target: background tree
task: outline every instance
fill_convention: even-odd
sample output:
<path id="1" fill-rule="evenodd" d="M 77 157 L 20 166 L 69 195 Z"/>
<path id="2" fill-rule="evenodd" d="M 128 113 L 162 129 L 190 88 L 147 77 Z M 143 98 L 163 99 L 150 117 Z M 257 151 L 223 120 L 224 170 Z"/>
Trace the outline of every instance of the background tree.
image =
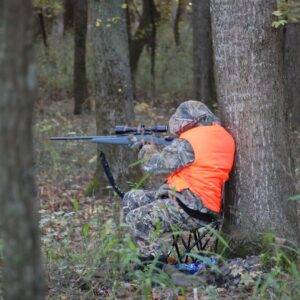
<path id="1" fill-rule="evenodd" d="M 35 21 L 38 23 L 34 25 L 35 36 L 41 34 L 44 45 L 47 48 L 49 48 L 48 36 L 51 30 L 54 31 L 59 31 L 57 27 L 58 27 L 58 20 L 62 14 L 63 10 L 63 6 L 61 0 L 32 0 L 33 5 L 34 9 L 34 15 L 36 16 Z"/>
<path id="2" fill-rule="evenodd" d="M 232 239 L 232 246 L 242 252 L 254 252 L 263 232 L 272 232 L 277 236 L 286 238 L 294 241 L 298 240 L 296 209 L 292 202 L 287 199 L 294 193 L 293 177 L 287 119 L 287 103 L 284 96 L 283 75 L 282 32 L 271 27 L 275 2 L 271 0 L 237 0 L 233 1 L 219 0 L 211 0 L 212 27 L 216 69 L 217 87 L 218 98 L 221 110 L 223 122 L 233 135 L 236 141 L 236 152 L 235 165 L 227 192 L 225 214 L 226 218 L 224 229 Z"/>
<path id="3" fill-rule="evenodd" d="M 32 114 L 36 88 L 36 81 L 33 62 L 33 20 L 31 0 L 19 1 L 15 0 L 0 1 L 0 117 L 0 207 L 1 234 L 4 242 L 4 269 L 2 278 L 5 292 L 5 299 L 23 299 L 28 300 L 44 298 L 44 289 L 43 274 L 41 264 L 40 241 L 35 184 L 34 178 L 32 134 Z"/>
<path id="4" fill-rule="evenodd" d="M 93 20 L 92 18 L 93 34 L 94 56 L 96 71 L 96 114 L 97 134 L 111 134 L 116 124 L 130 124 L 134 119 L 133 94 L 129 58 L 129 46 L 126 19 L 126 5 L 125 1 L 113 0 L 109 1 L 101 0 L 94 0 L 92 2 Z M 112 169 L 115 176 L 119 183 L 128 181 L 128 166 L 130 159 L 134 154 L 121 146 L 108 146 L 105 153 L 109 153 L 109 161 L 113 162 Z M 96 173 L 96 178 L 103 178 L 102 171 L 98 167 Z"/>
<path id="5" fill-rule="evenodd" d="M 63 0 L 64 13 L 63 14 L 64 32 L 68 31 L 69 30 L 73 29 L 74 19 L 74 1 L 76 0 Z"/>
<path id="6" fill-rule="evenodd" d="M 86 46 L 87 24 L 88 15 L 87 0 L 74 0 L 74 37 L 75 39 L 74 56 L 74 114 L 80 114 L 84 105 L 84 110 L 90 111 L 92 107 L 88 98 L 87 78 L 86 71 Z"/>
<path id="7" fill-rule="evenodd" d="M 172 1 L 173 6 L 175 6 L 175 11 L 173 21 L 173 28 L 174 40 L 177 47 L 178 49 L 180 46 L 180 42 L 181 44 L 180 37 L 180 32 L 179 25 L 181 18 L 182 15 L 184 11 L 185 4 L 183 0 L 175 0 L 177 1 Z"/>
<path id="8" fill-rule="evenodd" d="M 209 0 L 192 0 L 192 17 L 193 39 L 193 62 L 194 84 L 194 92 L 195 98 L 203 102 L 211 108 L 216 101 L 216 96 L 213 72 L 213 53 L 212 49 L 211 26 Z"/>
<path id="9" fill-rule="evenodd" d="M 37 13 L 39 20 L 40 31 L 42 35 L 43 42 L 45 47 L 48 48 L 47 33 L 46 27 L 45 24 L 45 20 L 44 16 L 43 9 L 39 9 L 37 12 Z"/>
<path id="10" fill-rule="evenodd" d="M 148 45 L 150 48 L 155 46 L 155 33 L 156 23 L 159 19 L 159 13 L 156 8 L 154 0 L 143 0 L 142 3 L 142 14 L 141 14 L 138 26 L 133 36 L 130 41 L 130 58 L 131 70 L 133 74 L 135 74 L 138 64 L 139 59 L 145 46 Z M 151 50 L 155 52 L 155 49 Z"/>

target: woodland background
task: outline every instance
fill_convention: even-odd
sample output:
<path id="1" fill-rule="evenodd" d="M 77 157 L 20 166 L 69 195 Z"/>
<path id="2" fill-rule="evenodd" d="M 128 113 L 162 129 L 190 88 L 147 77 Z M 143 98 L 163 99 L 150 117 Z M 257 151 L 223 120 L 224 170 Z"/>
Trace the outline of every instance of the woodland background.
<path id="1" fill-rule="evenodd" d="M 222 289 L 208 283 L 198 289 L 200 299 L 296 299 L 300 297 L 298 204 L 300 183 L 300 132 L 300 54 L 299 1 L 225 0 L 198 1 L 176 0 L 131 0 L 127 1 L 47 0 L 2 0 L 0 4 L 0 197 L 1 208 L 0 259 L 0 299 L 60 299 L 166 299 L 181 291 L 187 299 L 195 299 L 194 291 L 174 285 L 168 275 L 151 268 L 144 272 L 132 269 L 132 263 L 137 261 L 137 251 L 128 234 L 122 220 L 120 202 L 113 193 L 97 164 L 97 147 L 87 142 L 50 142 L 49 136 L 111 134 L 116 124 L 136 125 L 166 124 L 173 111 L 183 100 L 196 99 L 205 102 L 221 119 L 223 124 L 233 135 L 237 144 L 236 164 L 226 191 L 225 221 L 218 258 L 225 260 L 233 256 L 262 255 L 262 263 L 267 272 L 262 272 L 252 280 L 251 276 L 243 277 L 244 283 L 236 289 Z M 157 186 L 157 178 L 145 181 L 137 166 L 127 167 L 136 160 L 136 153 L 128 148 L 106 146 L 101 148 L 107 155 L 118 183 L 125 191 L 131 188 Z M 153 289 L 153 282 L 157 283 L 157 289 Z"/>

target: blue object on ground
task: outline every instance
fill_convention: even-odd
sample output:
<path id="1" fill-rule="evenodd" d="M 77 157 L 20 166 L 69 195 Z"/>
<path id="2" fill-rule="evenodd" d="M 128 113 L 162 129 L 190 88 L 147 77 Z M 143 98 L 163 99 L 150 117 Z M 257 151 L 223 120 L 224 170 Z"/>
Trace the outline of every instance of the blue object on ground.
<path id="1" fill-rule="evenodd" d="M 211 257 L 206 257 L 202 259 L 204 260 L 199 260 L 195 262 L 191 263 L 186 263 L 176 264 L 175 267 L 177 269 L 180 271 L 185 273 L 186 274 L 192 275 L 208 266 L 212 265 L 216 265 L 217 263 L 216 259 L 215 259 Z"/>

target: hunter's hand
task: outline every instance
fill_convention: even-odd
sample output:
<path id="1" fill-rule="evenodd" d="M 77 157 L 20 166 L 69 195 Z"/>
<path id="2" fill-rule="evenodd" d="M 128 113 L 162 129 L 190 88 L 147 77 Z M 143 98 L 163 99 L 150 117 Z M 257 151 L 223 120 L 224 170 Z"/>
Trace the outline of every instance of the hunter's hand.
<path id="1" fill-rule="evenodd" d="M 150 152 L 157 151 L 157 149 L 153 141 L 147 141 L 143 139 L 138 139 L 133 135 L 129 135 L 128 138 L 131 143 L 132 143 L 130 147 L 132 149 L 136 149 L 140 150 L 145 147 L 147 147 L 143 150 L 146 152 Z M 152 150 L 150 150 L 151 148 L 152 146 Z"/>
<path id="2" fill-rule="evenodd" d="M 139 153 L 138 157 L 141 159 L 141 158 L 145 158 L 149 157 L 153 154 L 157 153 L 158 151 L 157 147 L 153 144 L 144 144 L 140 150 Z"/>
<path id="3" fill-rule="evenodd" d="M 138 140 L 135 136 L 131 134 L 131 135 L 128 136 L 129 141 L 132 143 L 130 146 L 131 149 L 135 149 L 140 150 L 143 146 L 146 143 L 142 140 Z"/>

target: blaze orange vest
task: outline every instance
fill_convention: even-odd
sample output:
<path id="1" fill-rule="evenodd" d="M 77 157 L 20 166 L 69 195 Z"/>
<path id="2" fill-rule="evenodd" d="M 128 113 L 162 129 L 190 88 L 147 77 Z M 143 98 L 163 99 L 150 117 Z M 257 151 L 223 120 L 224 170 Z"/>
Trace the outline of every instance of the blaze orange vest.
<path id="1" fill-rule="evenodd" d="M 218 125 L 213 125 L 211 126 L 201 126 L 193 128 L 181 134 L 180 138 L 188 141 L 191 145 L 194 151 L 195 158 L 192 164 L 173 173 L 168 178 L 168 184 L 173 187 L 178 192 L 188 188 L 195 194 L 201 198 L 205 207 L 210 210 L 219 213 L 221 209 L 222 188 L 224 183 L 228 178 L 233 164 L 235 148 L 235 144 L 231 135 L 222 127 Z"/>

